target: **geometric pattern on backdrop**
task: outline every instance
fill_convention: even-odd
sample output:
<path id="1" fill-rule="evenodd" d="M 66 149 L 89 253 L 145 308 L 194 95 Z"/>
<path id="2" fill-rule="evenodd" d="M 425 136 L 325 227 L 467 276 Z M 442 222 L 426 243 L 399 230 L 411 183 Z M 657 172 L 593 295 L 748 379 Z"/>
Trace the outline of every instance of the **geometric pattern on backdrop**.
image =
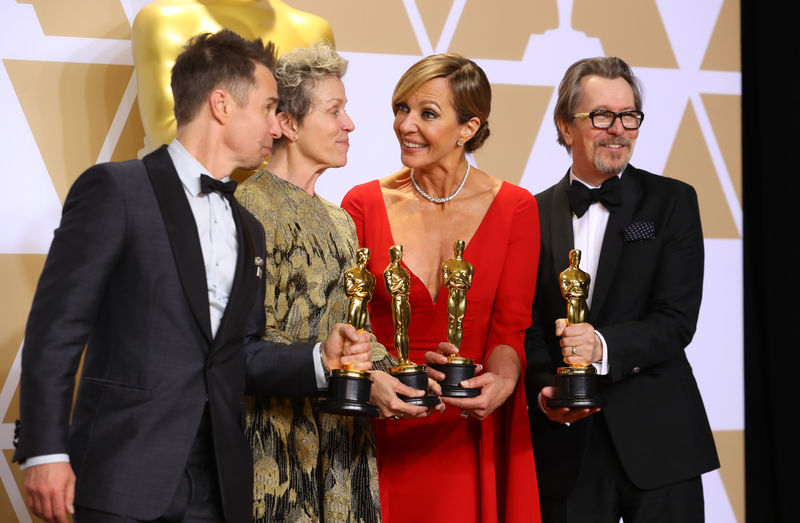
<path id="1" fill-rule="evenodd" d="M 390 0 L 294 0 L 286 3 L 325 18 L 334 30 L 337 48 L 351 62 L 346 77 L 348 111 L 356 124 L 347 167 L 327 172 L 316 186 L 321 195 L 337 204 L 349 187 L 400 169 L 390 107 L 391 92 L 402 71 L 423 56 L 436 52 L 458 52 L 475 60 L 487 73 L 493 87 L 492 136 L 472 160 L 492 174 L 538 193 L 562 176 L 570 159 L 556 142 L 552 116 L 557 84 L 569 63 L 586 56 L 619 55 L 631 64 L 644 83 L 646 122 L 636 146 L 634 165 L 690 182 L 699 192 L 706 245 L 706 278 L 698 331 L 688 352 L 704 397 L 723 467 L 704 476 L 708 521 L 744 521 L 743 408 L 742 332 L 733 318 L 741 317 L 741 87 L 739 0 L 442 0 L 438 1 Z M 0 0 L 0 112 L 4 119 L 0 137 L 3 182 L 21 190 L 0 192 L 0 280 L 2 287 L 0 328 L 0 443 L 6 459 L 0 461 L 0 520 L 31 521 L 21 497 L 22 477 L 16 465 L 11 466 L 13 423 L 18 414 L 19 353 L 26 317 L 65 194 L 75 177 L 92 163 L 133 158 L 142 147 L 144 134 L 136 100 L 136 80 L 130 48 L 130 24 L 147 0 Z M 714 325 L 727 325 L 722 334 Z"/>

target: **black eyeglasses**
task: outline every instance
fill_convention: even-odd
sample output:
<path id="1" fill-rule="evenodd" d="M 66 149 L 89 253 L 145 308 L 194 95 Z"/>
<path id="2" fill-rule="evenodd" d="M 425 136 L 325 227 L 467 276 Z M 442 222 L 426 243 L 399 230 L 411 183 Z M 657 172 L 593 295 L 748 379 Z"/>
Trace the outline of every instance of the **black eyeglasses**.
<path id="1" fill-rule="evenodd" d="M 615 119 L 619 118 L 624 129 L 631 130 L 635 130 L 639 128 L 644 118 L 644 113 L 640 111 L 626 111 L 619 113 L 606 110 L 595 110 L 587 113 L 579 113 L 572 115 L 576 118 L 581 117 L 588 117 L 591 121 L 593 127 L 599 129 L 608 129 L 613 126 Z"/>

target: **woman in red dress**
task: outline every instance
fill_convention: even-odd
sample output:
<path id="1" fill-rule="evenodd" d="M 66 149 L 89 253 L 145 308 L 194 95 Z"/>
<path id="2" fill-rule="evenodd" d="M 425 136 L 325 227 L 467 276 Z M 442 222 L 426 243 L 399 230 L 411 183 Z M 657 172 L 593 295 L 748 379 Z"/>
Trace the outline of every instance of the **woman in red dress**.
<path id="1" fill-rule="evenodd" d="M 341 204 L 354 218 L 361 246 L 371 248 L 370 271 L 379 276 L 389 263 L 389 247 L 403 245 L 403 264 L 411 274 L 410 361 L 417 363 L 447 361 L 433 351 L 452 347 L 444 343 L 448 329 L 447 291 L 442 282 L 440 265 L 452 257 L 456 239 L 468 243 L 462 257 L 475 267 L 467 301 L 460 354 L 482 365 L 483 372 L 461 384 L 482 391 L 475 398 L 443 398 L 450 408 L 429 418 L 375 421 L 381 505 L 384 523 L 404 523 L 412 521 L 505 522 L 540 521 L 537 487 L 522 377 L 525 366 L 524 333 L 530 323 L 539 252 L 539 225 L 536 201 L 529 192 L 470 166 L 465 155 L 481 146 L 487 137 L 491 92 L 486 75 L 475 63 L 453 53 L 427 57 L 410 68 L 400 80 L 393 95 L 394 127 L 400 146 L 404 169 L 390 176 L 352 188 Z M 383 286 L 377 286 L 370 307 L 371 327 L 381 343 L 392 348 L 394 336 L 390 296 Z M 433 370 L 430 377 L 442 377 Z"/>

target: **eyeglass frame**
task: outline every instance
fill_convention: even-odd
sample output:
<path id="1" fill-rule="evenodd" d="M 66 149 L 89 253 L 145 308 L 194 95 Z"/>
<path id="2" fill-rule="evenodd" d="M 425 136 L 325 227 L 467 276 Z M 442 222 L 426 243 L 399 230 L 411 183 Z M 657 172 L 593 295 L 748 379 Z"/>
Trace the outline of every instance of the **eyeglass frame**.
<path id="1" fill-rule="evenodd" d="M 589 118 L 591 123 L 594 128 L 603 130 L 611 129 L 618 117 L 624 129 L 629 130 L 636 130 L 640 128 L 645 115 L 642 111 L 635 110 L 629 111 L 623 111 L 619 113 L 604 109 L 600 109 L 587 112 L 573 114 L 573 118 L 584 117 Z M 615 116 L 607 127 L 599 127 L 595 125 L 594 118 L 599 113 L 607 113 Z M 633 114 L 637 116 L 638 123 L 637 127 L 631 128 L 626 126 L 622 120 L 622 115 Z"/>

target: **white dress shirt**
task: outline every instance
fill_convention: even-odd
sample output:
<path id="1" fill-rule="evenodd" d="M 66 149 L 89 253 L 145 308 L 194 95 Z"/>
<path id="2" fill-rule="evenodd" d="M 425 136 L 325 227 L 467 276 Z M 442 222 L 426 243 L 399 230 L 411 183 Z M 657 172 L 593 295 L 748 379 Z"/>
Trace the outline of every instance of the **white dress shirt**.
<path id="1" fill-rule="evenodd" d="M 204 167 L 186 151 L 176 138 L 169 145 L 167 150 L 170 155 L 182 184 L 194 217 L 202 251 L 207 281 L 212 336 L 215 336 L 227 305 L 235 273 L 238 250 L 238 242 L 236 229 L 229 200 L 217 191 L 207 194 L 201 192 L 200 176 L 204 174 L 211 175 L 209 170 Z M 221 181 L 229 181 L 227 176 Z"/>
<path id="2" fill-rule="evenodd" d="M 208 286 L 208 295 L 212 334 L 215 336 L 227 305 L 236 269 L 238 242 L 236 229 L 229 200 L 217 191 L 207 194 L 201 193 L 200 174 L 210 174 L 209 170 L 204 167 L 175 139 L 167 148 L 182 183 L 196 223 L 202 251 Z M 320 356 L 321 343 L 316 343 L 313 353 L 317 387 L 323 389 L 327 387 L 327 381 Z M 225 177 L 220 181 L 227 182 L 230 177 Z"/>
<path id="3" fill-rule="evenodd" d="M 227 305 L 235 274 L 238 249 L 237 233 L 229 200 L 217 191 L 207 194 L 201 193 L 201 174 L 210 174 L 209 170 L 204 167 L 175 139 L 167 148 L 183 186 L 195 220 L 201 245 L 208 287 L 208 296 L 212 335 L 215 336 Z M 318 388 L 327 388 L 327 381 L 320 356 L 321 343 L 317 343 L 314 348 L 313 357 Z M 227 182 L 230 177 L 225 177 L 220 181 Z"/>
<path id="4" fill-rule="evenodd" d="M 601 202 L 594 202 L 588 208 L 584 215 L 579 218 L 572 212 L 572 221 L 574 241 L 574 248 L 581 250 L 581 268 L 592 277 L 586 302 L 591 311 L 591 306 L 595 279 L 604 237 L 610 212 Z M 602 347 L 602 355 L 601 360 L 592 363 L 600 375 L 608 374 L 609 366 L 609 361 L 606 341 L 600 332 L 596 331 Z M 570 169 L 570 181 L 583 184 L 591 189 L 600 188 L 589 185 L 580 179 Z"/>

